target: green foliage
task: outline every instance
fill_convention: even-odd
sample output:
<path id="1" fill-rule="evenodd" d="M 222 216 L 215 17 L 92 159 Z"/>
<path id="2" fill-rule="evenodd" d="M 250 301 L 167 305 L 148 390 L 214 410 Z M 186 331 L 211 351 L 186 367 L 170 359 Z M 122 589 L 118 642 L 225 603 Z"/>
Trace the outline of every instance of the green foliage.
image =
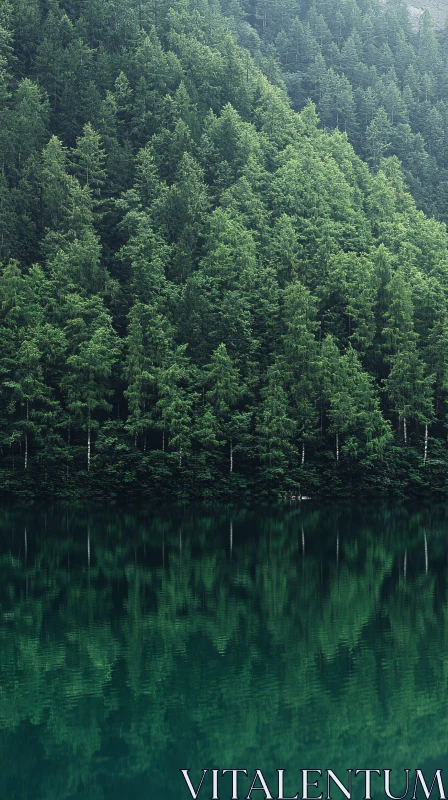
<path id="1" fill-rule="evenodd" d="M 168 1 L 154 4 L 59 0 L 0 4 L 0 255 L 3 264 L 0 289 L 0 466 L 4 490 L 13 494 L 204 496 L 279 495 L 285 492 L 344 493 L 394 491 L 440 491 L 444 485 L 443 469 L 429 468 L 432 461 L 448 465 L 445 448 L 448 405 L 448 237 L 444 223 L 448 200 L 446 165 L 446 54 L 427 14 L 417 35 L 402 8 L 376 3 L 306 2 L 266 4 Z M 412 479 L 402 477 L 412 463 Z"/>

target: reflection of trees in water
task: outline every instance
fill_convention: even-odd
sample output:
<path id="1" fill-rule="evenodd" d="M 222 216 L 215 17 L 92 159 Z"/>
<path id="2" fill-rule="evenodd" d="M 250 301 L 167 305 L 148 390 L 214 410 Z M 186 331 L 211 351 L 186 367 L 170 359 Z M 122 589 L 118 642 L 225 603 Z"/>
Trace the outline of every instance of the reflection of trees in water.
<path id="1" fill-rule="evenodd" d="M 358 513 L 335 509 L 317 511 L 273 510 L 259 515 L 231 509 L 97 514 L 76 508 L 44 515 L 16 510 L 0 514 L 0 724 L 4 770 L 0 779 L 1 792 L 38 798 L 88 796 L 113 797 L 126 789 L 132 797 L 146 796 L 150 781 L 167 798 L 177 796 L 173 774 L 180 766 L 198 770 L 205 766 L 284 767 L 296 776 L 300 767 L 318 766 L 344 770 L 349 766 L 412 767 L 444 750 L 447 725 L 447 624 L 446 575 L 448 522 L 438 508 L 417 513 L 381 507 Z M 36 763 L 47 767 L 36 776 Z"/>

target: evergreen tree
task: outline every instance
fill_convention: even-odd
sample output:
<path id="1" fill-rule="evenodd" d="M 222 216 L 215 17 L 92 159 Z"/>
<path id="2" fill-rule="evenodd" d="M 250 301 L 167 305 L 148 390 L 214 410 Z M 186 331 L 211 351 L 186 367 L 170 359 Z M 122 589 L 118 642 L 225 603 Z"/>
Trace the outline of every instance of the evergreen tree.
<path id="1" fill-rule="evenodd" d="M 224 344 L 222 344 L 212 353 L 210 365 L 206 369 L 206 382 L 208 389 L 206 396 L 212 407 L 218 423 L 218 429 L 228 443 L 229 449 L 229 473 L 233 474 L 235 442 L 242 427 L 242 418 L 236 407 L 244 392 L 244 388 L 241 384 L 238 372 L 235 368 Z"/>
<path id="2" fill-rule="evenodd" d="M 109 397 L 111 393 L 109 381 L 119 350 L 116 334 L 112 327 L 110 317 L 97 297 L 86 300 L 76 295 L 71 295 L 68 299 L 66 311 L 68 316 L 65 331 L 69 349 L 67 360 L 68 371 L 62 377 L 61 385 L 67 401 L 67 408 L 74 422 L 87 432 L 87 471 L 91 468 L 92 431 L 99 427 L 98 411 L 110 411 Z"/>

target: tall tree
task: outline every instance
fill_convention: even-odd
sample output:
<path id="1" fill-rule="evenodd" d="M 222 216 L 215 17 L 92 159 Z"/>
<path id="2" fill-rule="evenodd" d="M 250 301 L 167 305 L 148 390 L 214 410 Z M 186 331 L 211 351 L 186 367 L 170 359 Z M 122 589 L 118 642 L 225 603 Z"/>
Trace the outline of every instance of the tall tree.
<path id="1" fill-rule="evenodd" d="M 87 300 L 77 295 L 71 295 L 67 300 L 66 312 L 67 320 L 65 331 L 69 349 L 67 364 L 69 371 L 62 376 L 61 385 L 67 400 L 67 408 L 74 422 L 87 432 L 87 470 L 91 469 L 92 433 L 99 425 L 98 413 L 110 411 L 109 399 L 112 392 L 110 378 L 119 353 L 119 344 L 109 315 L 99 299 L 95 296 Z"/>

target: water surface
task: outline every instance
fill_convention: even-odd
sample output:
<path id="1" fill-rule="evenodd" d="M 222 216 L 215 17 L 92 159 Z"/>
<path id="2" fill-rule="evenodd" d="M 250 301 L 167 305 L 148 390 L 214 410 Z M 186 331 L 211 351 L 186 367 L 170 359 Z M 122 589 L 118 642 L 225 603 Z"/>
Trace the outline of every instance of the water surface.
<path id="1" fill-rule="evenodd" d="M 448 747 L 448 515 L 445 508 L 412 509 L 403 507 L 330 508 L 296 508 L 249 510 L 203 508 L 126 510 L 74 506 L 53 508 L 32 507 L 0 509 L 0 797 L 36 800 L 78 798 L 187 800 L 190 796 L 179 770 L 188 767 L 196 785 L 204 768 L 260 768 L 276 793 L 275 769 L 285 769 L 285 796 L 300 790 L 300 768 L 332 768 L 344 777 L 348 768 L 432 769 L 445 766 Z M 220 783 L 220 800 L 231 798 L 229 776 Z M 245 797 L 251 781 L 241 780 L 241 797 Z M 211 798 L 211 780 L 198 797 Z M 403 793 L 401 774 L 397 774 L 396 794 Z"/>

